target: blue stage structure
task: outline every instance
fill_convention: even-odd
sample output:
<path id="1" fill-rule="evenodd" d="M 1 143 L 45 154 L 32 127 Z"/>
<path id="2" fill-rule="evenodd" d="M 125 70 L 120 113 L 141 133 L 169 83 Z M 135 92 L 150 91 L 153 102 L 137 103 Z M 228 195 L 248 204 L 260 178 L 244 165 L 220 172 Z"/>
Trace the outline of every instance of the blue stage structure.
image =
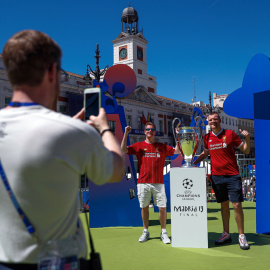
<path id="1" fill-rule="evenodd" d="M 89 181 L 89 223 L 91 228 L 106 227 L 129 226 L 142 226 L 141 213 L 137 196 L 136 184 L 137 182 L 135 169 L 133 160 L 133 156 L 126 156 L 126 174 L 120 183 L 110 183 L 100 186 L 95 185 L 92 181 Z M 119 142 L 122 140 L 126 125 L 126 120 L 123 106 L 118 105 L 115 97 L 124 98 L 126 92 L 126 95 L 130 95 L 135 90 L 136 84 L 136 77 L 133 70 L 126 65 L 121 65 L 120 64 L 109 68 L 102 83 L 100 83 L 94 80 L 93 87 L 101 87 L 102 97 L 102 104 L 107 114 L 109 121 L 115 121 L 115 135 Z M 112 96 L 112 98 L 104 95 L 108 91 Z M 128 144 L 130 143 L 128 137 Z"/>
<path id="2" fill-rule="evenodd" d="M 256 232 L 262 234 L 270 234 L 270 208 L 269 199 L 270 183 L 269 179 L 270 171 L 270 162 L 268 157 L 270 152 L 269 138 L 270 130 L 270 115 L 268 107 L 269 107 L 270 95 L 270 60 L 265 54 L 257 54 L 252 58 L 247 67 L 243 80 L 242 87 L 236 90 L 228 96 L 224 103 L 224 107 L 223 108 L 226 114 L 236 117 L 248 119 L 254 119 L 255 136 L 255 152 L 256 174 Z"/>

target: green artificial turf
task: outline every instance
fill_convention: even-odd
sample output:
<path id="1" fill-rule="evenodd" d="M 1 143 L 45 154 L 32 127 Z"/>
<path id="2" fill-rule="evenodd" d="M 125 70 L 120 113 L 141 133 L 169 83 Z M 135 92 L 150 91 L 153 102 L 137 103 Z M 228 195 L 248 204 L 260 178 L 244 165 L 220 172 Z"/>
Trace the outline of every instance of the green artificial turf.
<path id="1" fill-rule="evenodd" d="M 219 236 L 222 231 L 222 225 L 220 209 L 220 205 L 216 203 L 208 203 L 208 219 L 209 249 L 187 248 L 174 248 L 169 245 L 164 245 L 160 239 L 160 227 L 157 214 L 150 208 L 150 239 L 144 243 L 139 243 L 138 240 L 142 232 L 143 227 L 120 227 L 98 228 L 91 229 L 96 251 L 100 253 L 104 270 L 122 270 L 167 269 L 215 269 L 219 270 L 228 269 L 254 269 L 258 270 L 265 269 L 270 269 L 270 236 L 256 234 L 256 202 L 244 202 L 243 206 L 245 218 L 245 232 L 247 239 L 251 246 L 250 250 L 244 251 L 239 248 L 237 227 L 234 218 L 234 212 L 231 206 L 230 230 L 232 237 L 232 243 L 222 246 L 215 246 L 214 242 Z M 168 213 L 167 224 L 167 230 L 170 237 L 171 234 L 171 226 L 170 213 Z M 83 214 L 80 215 L 85 225 L 85 220 Z"/>

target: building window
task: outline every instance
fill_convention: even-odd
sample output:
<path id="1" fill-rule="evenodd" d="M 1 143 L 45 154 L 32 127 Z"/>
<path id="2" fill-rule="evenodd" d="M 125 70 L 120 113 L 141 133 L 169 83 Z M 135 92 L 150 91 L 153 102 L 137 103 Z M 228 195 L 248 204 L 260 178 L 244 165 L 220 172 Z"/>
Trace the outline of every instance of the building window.
<path id="1" fill-rule="evenodd" d="M 162 132 L 163 132 L 163 121 L 161 120 L 159 120 L 159 131 Z"/>
<path id="2" fill-rule="evenodd" d="M 5 97 L 5 107 L 7 107 L 11 101 L 11 97 Z"/>
<path id="3" fill-rule="evenodd" d="M 156 92 L 155 91 L 154 88 L 148 87 L 148 91 L 152 93 Z"/>
<path id="4" fill-rule="evenodd" d="M 138 69 L 138 74 L 142 75 L 142 70 L 140 69 Z"/>
<path id="5" fill-rule="evenodd" d="M 59 108 L 60 113 L 65 114 L 67 114 L 67 106 L 65 105 L 60 105 Z"/>
<path id="6" fill-rule="evenodd" d="M 170 121 L 168 121 L 168 135 L 171 135 L 169 136 L 173 135 L 172 126 L 172 122 Z"/>
<path id="7" fill-rule="evenodd" d="M 142 121 L 142 117 L 138 117 L 138 129 L 143 130 L 144 129 Z"/>
<path id="8" fill-rule="evenodd" d="M 231 119 L 229 117 L 229 125 L 231 125 Z"/>
<path id="9" fill-rule="evenodd" d="M 126 122 L 127 122 L 127 126 L 132 126 L 131 121 L 131 115 L 127 115 Z"/>
<path id="10" fill-rule="evenodd" d="M 235 124 L 237 127 L 237 121 L 236 119 Z"/>
<path id="11" fill-rule="evenodd" d="M 227 116 L 226 118 L 226 125 L 227 123 Z"/>
<path id="12" fill-rule="evenodd" d="M 111 129 L 114 134 L 115 130 L 116 122 L 114 121 L 108 121 L 110 129 Z"/>
<path id="13" fill-rule="evenodd" d="M 224 116 L 222 116 L 222 123 L 224 123 Z"/>
<path id="14" fill-rule="evenodd" d="M 233 127 L 234 125 L 234 119 L 232 121 L 233 123 Z"/>

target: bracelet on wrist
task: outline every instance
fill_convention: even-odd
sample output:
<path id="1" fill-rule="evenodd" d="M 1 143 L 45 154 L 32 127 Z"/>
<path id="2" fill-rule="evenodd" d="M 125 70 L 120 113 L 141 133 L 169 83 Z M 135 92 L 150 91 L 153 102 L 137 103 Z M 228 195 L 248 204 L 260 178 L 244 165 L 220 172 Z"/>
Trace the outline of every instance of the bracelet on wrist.
<path id="1" fill-rule="evenodd" d="M 110 129 L 104 129 L 100 134 L 102 137 L 104 133 L 108 131 L 112 132 L 112 130 Z"/>

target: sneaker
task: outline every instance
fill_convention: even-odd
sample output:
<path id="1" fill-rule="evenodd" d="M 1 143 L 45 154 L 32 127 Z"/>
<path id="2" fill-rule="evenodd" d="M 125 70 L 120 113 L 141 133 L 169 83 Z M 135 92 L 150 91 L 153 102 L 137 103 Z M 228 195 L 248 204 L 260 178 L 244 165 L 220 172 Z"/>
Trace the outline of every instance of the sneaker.
<path id="1" fill-rule="evenodd" d="M 239 235 L 239 243 L 240 247 L 242 250 L 246 250 L 250 249 L 250 247 L 248 243 L 244 234 L 240 234 L 242 235 Z"/>
<path id="2" fill-rule="evenodd" d="M 168 236 L 167 232 L 161 233 L 161 236 L 160 237 L 164 244 L 170 244 L 171 242 L 169 237 Z"/>
<path id="3" fill-rule="evenodd" d="M 221 235 L 215 242 L 216 245 L 222 245 L 226 243 L 230 243 L 232 242 L 231 235 L 228 233 L 224 231 L 223 232 Z"/>
<path id="4" fill-rule="evenodd" d="M 139 242 L 145 242 L 149 239 L 150 235 L 149 231 L 143 231 L 143 233 L 141 237 L 139 238 Z"/>

